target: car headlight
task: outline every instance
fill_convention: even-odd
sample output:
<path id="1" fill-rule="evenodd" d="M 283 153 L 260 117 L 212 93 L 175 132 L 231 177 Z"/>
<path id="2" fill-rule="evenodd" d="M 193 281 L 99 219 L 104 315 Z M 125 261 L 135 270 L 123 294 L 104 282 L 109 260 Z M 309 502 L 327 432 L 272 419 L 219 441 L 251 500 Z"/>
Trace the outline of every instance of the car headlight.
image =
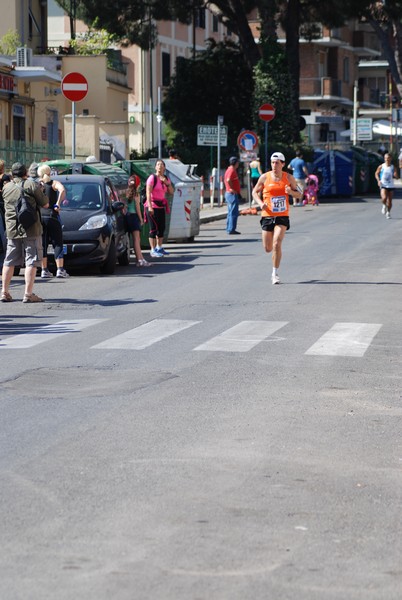
<path id="1" fill-rule="evenodd" d="M 99 214 L 101 215 L 96 215 L 89 218 L 79 229 L 80 230 L 87 230 L 100 229 L 104 227 L 107 223 L 107 216 L 103 214 Z"/>

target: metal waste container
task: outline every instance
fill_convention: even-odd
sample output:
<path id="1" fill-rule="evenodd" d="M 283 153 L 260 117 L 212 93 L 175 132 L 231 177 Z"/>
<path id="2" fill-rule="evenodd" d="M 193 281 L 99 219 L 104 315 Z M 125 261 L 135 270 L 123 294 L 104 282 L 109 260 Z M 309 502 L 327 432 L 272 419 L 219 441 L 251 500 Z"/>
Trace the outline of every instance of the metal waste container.
<path id="1" fill-rule="evenodd" d="M 201 178 L 193 173 L 197 165 L 187 165 L 176 159 L 163 159 L 166 165 L 166 172 L 174 187 L 173 199 L 168 197 L 171 213 L 167 217 L 166 224 L 165 239 L 171 241 L 193 241 L 200 231 L 200 216 Z M 135 174 L 141 178 L 141 188 L 145 185 L 148 177 L 155 172 L 155 164 L 157 159 L 150 159 L 146 161 L 122 161 L 116 164 L 124 169 L 129 175 Z M 141 233 L 141 243 L 143 247 L 149 247 L 149 227 L 145 224 Z"/>

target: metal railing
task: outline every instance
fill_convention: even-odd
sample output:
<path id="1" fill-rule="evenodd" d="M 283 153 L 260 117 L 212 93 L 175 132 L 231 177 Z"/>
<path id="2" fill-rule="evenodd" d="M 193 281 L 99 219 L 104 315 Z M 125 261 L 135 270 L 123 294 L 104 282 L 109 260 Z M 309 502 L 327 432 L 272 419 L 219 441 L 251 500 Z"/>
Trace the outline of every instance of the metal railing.
<path id="1" fill-rule="evenodd" d="M 22 141 L 8 141 L 0 139 L 0 158 L 5 161 L 6 167 L 8 170 L 14 162 L 20 162 L 28 166 L 33 162 L 40 162 L 46 160 L 60 159 L 65 157 L 65 149 L 64 145 L 38 144 L 28 144 Z"/>

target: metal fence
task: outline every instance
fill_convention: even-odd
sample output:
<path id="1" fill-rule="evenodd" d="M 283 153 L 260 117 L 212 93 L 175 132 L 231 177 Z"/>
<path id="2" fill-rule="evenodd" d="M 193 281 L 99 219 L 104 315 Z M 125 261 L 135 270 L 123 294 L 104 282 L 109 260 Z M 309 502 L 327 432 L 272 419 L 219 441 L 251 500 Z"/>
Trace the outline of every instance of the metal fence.
<path id="1" fill-rule="evenodd" d="M 47 160 L 61 159 L 65 157 L 65 149 L 64 145 L 36 144 L 28 144 L 24 142 L 8 141 L 0 140 L 0 159 L 5 160 L 6 169 L 9 169 L 14 162 L 20 162 L 28 166 L 33 162 L 39 162 Z"/>

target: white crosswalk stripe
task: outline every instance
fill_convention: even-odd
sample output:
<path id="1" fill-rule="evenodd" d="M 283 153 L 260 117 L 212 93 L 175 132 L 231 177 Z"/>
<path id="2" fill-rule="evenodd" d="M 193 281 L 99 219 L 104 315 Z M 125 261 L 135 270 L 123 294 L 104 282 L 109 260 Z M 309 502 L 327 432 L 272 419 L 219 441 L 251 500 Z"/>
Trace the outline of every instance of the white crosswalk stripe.
<path id="1" fill-rule="evenodd" d="M 67 334 L 79 332 L 88 327 L 101 323 L 106 319 L 84 319 L 80 320 L 64 320 L 51 325 L 49 325 L 34 329 L 28 333 L 13 336 L 0 341 L 0 348 L 17 349 L 29 348 Z"/>
<path id="2" fill-rule="evenodd" d="M 194 350 L 211 351 L 236 352 L 247 352 L 281 328 L 288 324 L 285 322 L 252 321 L 243 321 L 206 342 L 196 347 Z"/>
<path id="3" fill-rule="evenodd" d="M 381 327 L 381 324 L 358 323 L 337 323 L 328 331 L 314 344 L 307 350 L 306 355 L 312 355 L 339 356 L 362 357 Z"/>
<path id="4" fill-rule="evenodd" d="M 283 321 L 242 321 L 195 347 L 193 351 L 201 351 L 235 353 L 246 353 L 262 342 L 283 341 L 291 338 L 291 333 L 284 337 L 273 336 L 276 332 L 290 323 Z M 327 331 L 306 351 L 304 347 L 299 350 L 309 356 L 329 356 L 362 357 L 381 328 L 382 324 L 362 323 L 336 323 Z M 91 347 L 93 349 L 142 350 L 185 330 L 189 329 L 202 321 L 173 319 L 156 319 L 107 339 Z M 79 319 L 60 321 L 51 325 L 36 328 L 31 331 L 0 340 L 0 349 L 26 349 L 72 333 L 77 334 L 90 327 L 101 324 L 108 319 Z"/>
<path id="5" fill-rule="evenodd" d="M 138 327 L 125 332 L 124 333 L 91 347 L 97 349 L 119 349 L 138 350 L 146 348 L 166 338 L 200 323 L 200 321 L 180 320 L 170 319 L 156 319 Z"/>

